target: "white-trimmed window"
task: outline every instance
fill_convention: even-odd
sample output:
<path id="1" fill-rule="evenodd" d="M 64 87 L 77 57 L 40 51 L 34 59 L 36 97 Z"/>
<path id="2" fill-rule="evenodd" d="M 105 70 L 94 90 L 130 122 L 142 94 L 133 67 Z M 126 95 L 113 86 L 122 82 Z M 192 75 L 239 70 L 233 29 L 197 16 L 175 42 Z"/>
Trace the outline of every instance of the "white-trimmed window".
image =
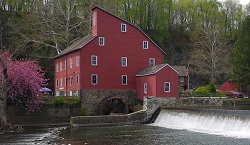
<path id="1" fill-rule="evenodd" d="M 65 71 L 67 68 L 67 61 L 65 59 Z"/>
<path id="2" fill-rule="evenodd" d="M 105 41 L 104 37 L 99 37 L 99 46 L 104 46 L 105 45 Z"/>
<path id="3" fill-rule="evenodd" d="M 97 66 L 97 56 L 93 55 L 91 57 L 91 65 L 93 66 Z"/>
<path id="4" fill-rule="evenodd" d="M 79 82 L 79 75 L 77 73 L 76 78 L 76 83 L 78 86 Z"/>
<path id="5" fill-rule="evenodd" d="M 146 95 L 147 91 L 147 83 L 144 83 L 144 92 Z"/>
<path id="6" fill-rule="evenodd" d="M 74 60 L 70 59 L 70 68 L 73 68 L 73 61 Z"/>
<path id="7" fill-rule="evenodd" d="M 122 23 L 121 26 L 121 32 L 126 32 L 126 24 Z"/>
<path id="8" fill-rule="evenodd" d="M 58 72 L 59 68 L 58 63 L 56 63 L 56 72 Z"/>
<path id="9" fill-rule="evenodd" d="M 166 92 L 170 92 L 170 82 L 164 82 L 164 91 Z"/>
<path id="10" fill-rule="evenodd" d="M 60 87 L 64 86 L 63 85 L 63 80 L 64 79 L 60 78 Z"/>
<path id="11" fill-rule="evenodd" d="M 121 59 L 121 63 L 122 67 L 127 67 L 127 57 L 122 57 Z"/>
<path id="12" fill-rule="evenodd" d="M 60 62 L 60 71 L 62 71 L 62 66 L 63 68 L 62 63 L 62 62 Z"/>
<path id="13" fill-rule="evenodd" d="M 95 11 L 93 14 L 93 26 L 95 26 L 97 22 L 97 16 Z"/>
<path id="14" fill-rule="evenodd" d="M 80 66 L 79 65 L 79 56 L 77 56 L 76 59 L 76 67 Z"/>
<path id="15" fill-rule="evenodd" d="M 91 77 L 91 84 L 96 85 L 98 82 L 98 75 L 96 74 L 92 74 Z"/>
<path id="16" fill-rule="evenodd" d="M 184 77 L 182 76 L 180 77 L 179 78 L 179 82 L 182 82 L 183 83 L 184 81 Z"/>
<path id="17" fill-rule="evenodd" d="M 71 76 L 70 79 L 70 85 L 73 85 L 73 76 Z"/>
<path id="18" fill-rule="evenodd" d="M 155 66 L 155 58 L 150 58 L 149 61 L 149 66 Z"/>
<path id="19" fill-rule="evenodd" d="M 122 75 L 122 85 L 127 85 L 127 75 Z"/>
<path id="20" fill-rule="evenodd" d="M 143 49 L 148 49 L 148 41 L 143 41 Z"/>
<path id="21" fill-rule="evenodd" d="M 56 80 L 56 85 L 58 88 L 59 84 L 59 80 Z"/>

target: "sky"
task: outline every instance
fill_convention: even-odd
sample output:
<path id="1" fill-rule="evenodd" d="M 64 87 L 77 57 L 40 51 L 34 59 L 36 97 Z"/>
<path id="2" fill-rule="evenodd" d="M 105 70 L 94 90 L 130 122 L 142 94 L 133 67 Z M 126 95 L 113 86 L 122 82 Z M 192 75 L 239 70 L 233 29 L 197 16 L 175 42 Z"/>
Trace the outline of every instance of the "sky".
<path id="1" fill-rule="evenodd" d="M 243 5 L 245 5 L 249 3 L 250 1 L 250 0 L 239 0 L 239 2 Z M 224 0 L 219 0 L 222 1 L 226 1 Z"/>

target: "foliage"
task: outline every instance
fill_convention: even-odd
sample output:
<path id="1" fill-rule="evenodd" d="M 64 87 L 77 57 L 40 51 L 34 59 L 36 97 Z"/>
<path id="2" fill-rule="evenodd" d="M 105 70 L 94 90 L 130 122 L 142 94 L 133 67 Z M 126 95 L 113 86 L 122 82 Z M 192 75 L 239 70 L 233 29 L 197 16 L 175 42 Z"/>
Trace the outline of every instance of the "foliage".
<path id="1" fill-rule="evenodd" d="M 46 81 L 44 77 L 44 73 L 41 68 L 35 61 L 25 60 L 16 60 L 10 55 L 8 51 L 4 51 L 0 56 L 3 63 L 7 65 L 7 76 L 8 74 L 6 93 L 7 91 L 7 96 L 15 103 L 24 105 L 25 103 L 28 113 L 32 113 L 39 110 L 39 108 L 42 103 L 40 96 L 39 98 L 39 93 L 38 91 L 41 87 L 46 85 Z M 3 72 L 3 66 L 0 66 L 0 80 L 2 80 Z"/>
<path id="2" fill-rule="evenodd" d="M 211 93 L 216 93 L 216 89 L 213 83 L 209 83 L 209 86 L 208 84 L 207 88 L 210 94 Z"/>
<path id="3" fill-rule="evenodd" d="M 53 104 L 57 105 L 61 105 L 65 103 L 65 98 L 63 97 L 56 97 L 54 100 Z"/>
<path id="4" fill-rule="evenodd" d="M 209 92 L 207 88 L 208 87 L 201 87 L 197 88 L 194 92 L 194 95 L 197 96 L 209 96 Z"/>
<path id="5" fill-rule="evenodd" d="M 245 18 L 240 29 L 238 40 L 237 40 L 235 49 L 233 51 L 233 56 L 231 60 L 232 61 L 233 69 L 233 78 L 238 81 L 240 87 L 246 87 L 250 86 L 250 63 L 250 28 L 249 30 L 250 24 L 250 16 L 249 16 Z"/>

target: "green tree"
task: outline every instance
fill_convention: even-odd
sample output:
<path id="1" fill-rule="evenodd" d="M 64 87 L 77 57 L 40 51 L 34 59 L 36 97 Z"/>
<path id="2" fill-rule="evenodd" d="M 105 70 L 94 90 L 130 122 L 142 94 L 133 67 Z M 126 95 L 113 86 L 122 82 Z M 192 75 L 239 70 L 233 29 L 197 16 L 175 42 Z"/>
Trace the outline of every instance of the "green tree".
<path id="1" fill-rule="evenodd" d="M 250 85 L 250 62 L 250 28 L 249 30 L 250 24 L 250 16 L 247 16 L 244 20 L 240 28 L 238 39 L 236 43 L 236 45 L 233 51 L 232 59 L 231 60 L 233 67 L 233 78 L 236 79 L 241 87 L 249 87 Z"/>

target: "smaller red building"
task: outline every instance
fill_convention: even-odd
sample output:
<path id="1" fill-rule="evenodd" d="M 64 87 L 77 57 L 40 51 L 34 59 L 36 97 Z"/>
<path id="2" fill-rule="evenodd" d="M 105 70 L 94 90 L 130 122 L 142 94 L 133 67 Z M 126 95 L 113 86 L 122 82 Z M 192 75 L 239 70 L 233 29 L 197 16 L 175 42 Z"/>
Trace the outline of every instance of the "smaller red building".
<path id="1" fill-rule="evenodd" d="M 137 99 L 139 100 L 143 100 L 144 96 L 148 96 L 167 97 L 174 97 L 178 98 L 178 88 L 179 86 L 178 79 L 179 74 L 174 68 L 167 64 L 162 64 L 158 65 L 152 66 L 146 68 L 141 71 L 136 75 L 137 93 Z"/>
<path id="2" fill-rule="evenodd" d="M 229 80 L 227 81 L 223 84 L 220 86 L 220 90 L 224 92 L 230 91 L 234 91 L 239 92 L 240 91 L 237 87 L 236 81 L 234 80 Z"/>

